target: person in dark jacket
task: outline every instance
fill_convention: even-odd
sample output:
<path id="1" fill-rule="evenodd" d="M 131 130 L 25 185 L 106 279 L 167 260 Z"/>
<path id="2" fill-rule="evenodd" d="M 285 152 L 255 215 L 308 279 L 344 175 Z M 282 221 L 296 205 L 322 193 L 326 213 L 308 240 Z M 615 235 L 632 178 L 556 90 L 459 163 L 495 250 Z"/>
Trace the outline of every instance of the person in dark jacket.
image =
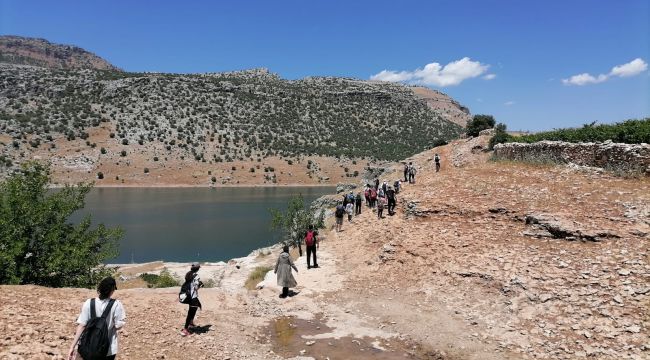
<path id="1" fill-rule="evenodd" d="M 190 289 L 191 299 L 189 304 L 188 313 L 186 317 L 185 325 L 181 332 L 181 336 L 187 336 L 191 334 L 190 329 L 191 327 L 195 327 L 194 319 L 198 310 L 202 308 L 202 305 L 198 298 L 198 292 L 199 288 L 203 287 L 203 283 L 198 276 L 198 272 L 200 268 L 200 264 L 198 262 L 194 262 L 191 266 L 191 270 L 186 273 L 185 280 L 187 282 L 191 282 Z"/>
<path id="2" fill-rule="evenodd" d="M 359 193 L 357 193 L 355 201 L 355 215 L 359 215 L 361 214 L 362 202 L 362 196 L 360 191 Z"/>
<path id="3" fill-rule="evenodd" d="M 386 192 L 387 201 L 388 209 L 388 214 L 391 216 L 395 214 L 394 210 L 396 205 L 396 193 L 394 189 L 390 186 L 389 186 Z"/>

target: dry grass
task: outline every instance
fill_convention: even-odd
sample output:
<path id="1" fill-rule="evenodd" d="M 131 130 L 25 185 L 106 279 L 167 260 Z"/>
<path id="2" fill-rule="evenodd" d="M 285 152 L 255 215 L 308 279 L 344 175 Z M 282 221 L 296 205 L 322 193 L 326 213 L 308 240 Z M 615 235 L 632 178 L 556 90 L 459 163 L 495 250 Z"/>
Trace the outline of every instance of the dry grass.
<path id="1" fill-rule="evenodd" d="M 251 290 L 255 290 L 258 283 L 262 281 L 268 272 L 273 269 L 269 266 L 257 266 L 250 274 L 244 285 L 247 289 Z"/>

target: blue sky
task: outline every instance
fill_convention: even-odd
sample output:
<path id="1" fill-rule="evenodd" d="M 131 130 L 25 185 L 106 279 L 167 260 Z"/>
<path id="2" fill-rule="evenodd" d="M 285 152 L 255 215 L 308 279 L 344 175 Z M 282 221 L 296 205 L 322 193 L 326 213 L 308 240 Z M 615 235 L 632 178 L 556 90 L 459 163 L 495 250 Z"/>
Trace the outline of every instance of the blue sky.
<path id="1" fill-rule="evenodd" d="M 77 45 L 98 54 L 117 66 L 128 71 L 213 72 L 265 67 L 285 78 L 294 79 L 312 75 L 346 76 L 364 79 L 392 77 L 407 82 L 424 84 L 447 93 L 476 113 L 492 114 L 512 130 L 538 130 L 580 125 L 592 121 L 607 122 L 650 116 L 650 28 L 650 0 L 605 0 L 524 1 L 513 0 L 385 1 L 150 1 L 58 1 L 0 0 L 0 33 L 45 38 L 53 42 Z"/>

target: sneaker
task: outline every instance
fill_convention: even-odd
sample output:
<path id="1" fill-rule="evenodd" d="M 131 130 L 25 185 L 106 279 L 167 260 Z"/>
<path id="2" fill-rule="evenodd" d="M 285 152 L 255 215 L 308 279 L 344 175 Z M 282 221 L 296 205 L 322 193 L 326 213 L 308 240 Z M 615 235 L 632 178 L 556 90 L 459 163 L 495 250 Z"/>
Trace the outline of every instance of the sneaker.
<path id="1" fill-rule="evenodd" d="M 311 266 L 309 265 L 308 264 L 307 269 L 311 269 Z"/>
<path id="2" fill-rule="evenodd" d="M 182 329 L 180 333 L 181 335 L 181 336 L 185 337 L 186 336 L 191 335 L 191 334 L 188 329 L 184 329 L 186 328 Z"/>
<path id="3" fill-rule="evenodd" d="M 312 267 L 314 268 L 319 268 L 319 264 L 318 266 L 317 264 Z"/>

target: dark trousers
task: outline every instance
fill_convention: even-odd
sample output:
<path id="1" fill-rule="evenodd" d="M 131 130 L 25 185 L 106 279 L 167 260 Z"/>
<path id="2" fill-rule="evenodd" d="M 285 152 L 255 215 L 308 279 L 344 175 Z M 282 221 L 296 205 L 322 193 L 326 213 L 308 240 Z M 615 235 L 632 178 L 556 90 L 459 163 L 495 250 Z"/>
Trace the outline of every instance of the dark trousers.
<path id="1" fill-rule="evenodd" d="M 389 215 L 390 215 L 394 214 L 394 210 L 396 205 L 396 201 L 394 200 L 388 199 L 388 211 Z"/>
<path id="2" fill-rule="evenodd" d="M 409 183 L 415 183 L 415 175 L 413 174 L 409 174 Z"/>
<path id="3" fill-rule="evenodd" d="M 282 290 L 282 297 L 287 297 L 289 292 L 289 288 L 287 287 L 283 287 Z"/>
<path id="4" fill-rule="evenodd" d="M 408 181 L 408 173 L 406 170 L 404 173 L 404 180 L 405 182 Z"/>
<path id="5" fill-rule="evenodd" d="M 371 204 L 370 197 L 367 196 L 365 197 L 366 201 L 366 205 L 369 207 L 371 207 Z"/>
<path id="6" fill-rule="evenodd" d="M 201 308 L 201 304 L 197 297 L 196 299 L 192 299 L 192 301 L 189 306 L 188 312 L 184 328 L 188 329 L 190 325 L 193 321 L 197 311 L 200 306 Z"/>
<path id="7" fill-rule="evenodd" d="M 359 202 L 356 202 L 355 209 L 355 215 L 359 215 L 361 214 L 361 210 L 362 206 L 361 201 L 357 201 Z"/>
<path id="8" fill-rule="evenodd" d="M 378 218 L 383 218 L 383 206 L 382 208 L 378 208 L 377 214 L 378 212 Z"/>
<path id="9" fill-rule="evenodd" d="M 439 172 L 440 168 L 440 163 L 436 163 L 436 172 Z"/>
<path id="10" fill-rule="evenodd" d="M 314 266 L 318 266 L 317 260 L 316 249 L 317 251 L 316 245 L 311 245 L 313 246 L 308 246 L 306 247 L 307 257 L 307 264 L 309 268 L 310 266 L 310 257 L 313 256 L 313 262 Z"/>

